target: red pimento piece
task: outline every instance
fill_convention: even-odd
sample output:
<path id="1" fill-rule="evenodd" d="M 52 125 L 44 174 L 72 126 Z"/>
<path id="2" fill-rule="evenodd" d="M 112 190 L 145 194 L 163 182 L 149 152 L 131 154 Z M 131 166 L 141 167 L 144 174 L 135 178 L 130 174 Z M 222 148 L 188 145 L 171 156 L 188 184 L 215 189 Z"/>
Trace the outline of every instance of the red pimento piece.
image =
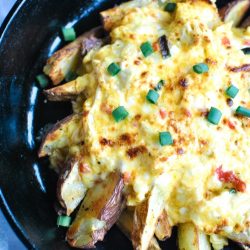
<path id="1" fill-rule="evenodd" d="M 123 179 L 125 184 L 128 184 L 130 182 L 131 178 L 131 173 L 129 172 L 124 172 L 123 175 Z"/>
<path id="2" fill-rule="evenodd" d="M 230 47 L 231 45 L 230 41 L 227 37 L 223 37 L 222 40 L 222 44 L 226 47 Z"/>
<path id="3" fill-rule="evenodd" d="M 247 41 L 244 41 L 243 45 L 250 46 L 250 40 L 245 40 Z"/>
<path id="4" fill-rule="evenodd" d="M 244 182 L 237 177 L 232 171 L 224 171 L 222 170 L 222 166 L 220 166 L 220 167 L 216 169 L 216 174 L 218 175 L 218 179 L 223 182 L 227 183 L 231 183 L 238 192 L 244 192 L 246 190 L 246 186 L 245 182 Z"/>
<path id="5" fill-rule="evenodd" d="M 167 111 L 163 108 L 162 109 L 161 107 L 159 112 L 162 119 L 165 119 L 167 115 Z"/>
<path id="6" fill-rule="evenodd" d="M 159 51 L 160 49 L 158 42 L 154 42 L 153 45 L 153 50 L 155 51 Z"/>
<path id="7" fill-rule="evenodd" d="M 227 122 L 229 128 L 233 130 L 235 129 L 235 124 L 229 120 Z"/>
<path id="8" fill-rule="evenodd" d="M 111 113 L 112 115 L 112 107 L 111 107 L 108 105 L 104 103 L 102 103 L 100 108 L 101 110 L 102 111 L 110 115 Z"/>
<path id="9" fill-rule="evenodd" d="M 80 163 L 79 167 L 79 171 L 82 173 L 89 173 L 91 170 L 88 164 L 84 163 Z"/>

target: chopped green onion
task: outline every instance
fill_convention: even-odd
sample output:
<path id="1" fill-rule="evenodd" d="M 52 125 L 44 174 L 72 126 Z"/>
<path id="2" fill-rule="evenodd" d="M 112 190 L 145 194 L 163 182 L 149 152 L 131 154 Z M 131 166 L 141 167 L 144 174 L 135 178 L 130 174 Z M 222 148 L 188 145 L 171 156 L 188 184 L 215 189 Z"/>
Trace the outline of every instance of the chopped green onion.
<path id="1" fill-rule="evenodd" d="M 119 65 L 115 63 L 111 63 L 108 67 L 108 69 L 107 69 L 110 75 L 113 76 L 117 75 L 121 70 L 120 66 Z"/>
<path id="2" fill-rule="evenodd" d="M 201 74 L 209 71 L 209 68 L 207 64 L 203 63 L 200 63 L 193 66 L 193 71 L 198 74 Z"/>
<path id="3" fill-rule="evenodd" d="M 156 104 L 159 98 L 159 94 L 154 90 L 149 90 L 148 95 L 147 93 L 146 99 L 151 103 Z"/>
<path id="4" fill-rule="evenodd" d="M 245 107 L 240 106 L 236 109 L 236 113 L 240 115 L 245 116 L 249 118 L 250 118 L 250 109 L 245 108 Z"/>
<path id="5" fill-rule="evenodd" d="M 60 215 L 59 217 L 58 215 L 57 222 L 57 226 L 68 227 L 70 226 L 71 221 L 71 217 L 64 215 Z"/>
<path id="6" fill-rule="evenodd" d="M 75 28 L 62 28 L 62 33 L 65 41 L 74 41 L 76 38 L 76 33 L 74 29 Z"/>
<path id="7" fill-rule="evenodd" d="M 154 89 L 156 91 L 162 90 L 160 89 L 165 85 L 165 81 L 163 80 L 161 80 Z"/>
<path id="8" fill-rule="evenodd" d="M 70 71 L 65 77 L 65 81 L 68 82 L 75 80 L 77 77 L 78 76 L 77 73 Z"/>
<path id="9" fill-rule="evenodd" d="M 242 49 L 242 50 L 245 55 L 249 55 L 250 53 L 250 48 L 246 48 Z"/>
<path id="10" fill-rule="evenodd" d="M 219 123 L 222 116 L 222 115 L 221 111 L 216 108 L 212 107 L 211 108 L 207 118 L 209 122 L 215 125 L 217 125 Z"/>
<path id="11" fill-rule="evenodd" d="M 231 194 L 234 194 L 238 192 L 233 188 L 229 190 L 230 195 Z"/>
<path id="12" fill-rule="evenodd" d="M 168 132 L 160 132 L 159 135 L 159 141 L 161 146 L 170 145 L 174 144 L 173 143 L 173 140 L 171 134 Z"/>
<path id="13" fill-rule="evenodd" d="M 147 57 L 153 53 L 154 51 L 151 44 L 148 42 L 143 43 L 140 47 L 140 48 L 145 58 L 146 57 Z"/>
<path id="14" fill-rule="evenodd" d="M 229 97 L 233 98 L 236 97 L 237 93 L 238 95 L 239 89 L 233 85 L 232 85 L 228 87 L 226 91 L 226 93 Z"/>
<path id="15" fill-rule="evenodd" d="M 167 3 L 164 9 L 166 11 L 171 13 L 174 12 L 177 6 L 177 4 L 175 3 Z"/>
<path id="16" fill-rule="evenodd" d="M 119 106 L 119 107 L 115 109 L 112 113 L 113 117 L 114 118 L 116 122 L 119 122 L 125 119 L 129 114 L 126 109 L 122 106 Z"/>
<path id="17" fill-rule="evenodd" d="M 36 80 L 37 80 L 41 87 L 42 88 L 46 88 L 48 86 L 49 82 L 48 78 L 43 74 L 38 75 L 36 76 Z"/>

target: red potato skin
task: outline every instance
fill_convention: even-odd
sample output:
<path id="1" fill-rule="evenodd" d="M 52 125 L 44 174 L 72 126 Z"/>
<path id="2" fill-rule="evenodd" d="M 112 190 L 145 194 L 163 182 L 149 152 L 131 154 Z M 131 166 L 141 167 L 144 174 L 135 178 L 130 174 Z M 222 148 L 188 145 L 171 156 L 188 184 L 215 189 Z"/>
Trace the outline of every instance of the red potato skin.
<path id="1" fill-rule="evenodd" d="M 248 16 L 242 23 L 240 26 L 242 28 L 246 28 L 250 26 L 250 16 Z"/>
<path id="2" fill-rule="evenodd" d="M 67 208 L 65 203 L 61 195 L 61 190 L 63 185 L 65 181 L 68 177 L 73 169 L 75 161 L 73 160 L 69 160 L 65 165 L 65 166 L 61 171 L 57 184 L 57 198 L 62 207 L 66 209 Z"/>
<path id="3" fill-rule="evenodd" d="M 222 20 L 225 21 L 226 17 L 231 13 L 229 12 L 233 10 L 232 9 L 240 2 L 245 0 L 234 0 L 236 1 L 231 1 L 223 7 L 220 9 L 219 10 L 219 14 Z M 250 6 L 250 1 L 248 1 L 248 8 L 247 5 L 245 10 L 243 10 L 242 17 L 243 18 L 247 11 Z"/>
<path id="4" fill-rule="evenodd" d="M 120 176 L 118 181 L 115 186 L 114 190 L 112 194 L 108 199 L 106 203 L 100 211 L 99 216 L 98 214 L 97 219 L 107 222 L 105 228 L 98 230 L 92 232 L 92 237 L 91 235 L 92 240 L 89 244 L 82 246 L 81 247 L 77 246 L 79 248 L 85 249 L 94 248 L 96 243 L 103 240 L 107 232 L 116 222 L 120 216 L 121 213 L 124 208 L 125 202 L 123 194 L 124 182 L 122 177 Z M 70 246 L 75 247 L 76 247 L 75 240 L 70 236 L 75 234 L 76 233 L 72 227 L 72 229 L 70 228 L 67 233 L 67 240 Z M 92 210 L 99 209 L 100 206 L 102 201 L 98 200 L 91 208 Z"/>

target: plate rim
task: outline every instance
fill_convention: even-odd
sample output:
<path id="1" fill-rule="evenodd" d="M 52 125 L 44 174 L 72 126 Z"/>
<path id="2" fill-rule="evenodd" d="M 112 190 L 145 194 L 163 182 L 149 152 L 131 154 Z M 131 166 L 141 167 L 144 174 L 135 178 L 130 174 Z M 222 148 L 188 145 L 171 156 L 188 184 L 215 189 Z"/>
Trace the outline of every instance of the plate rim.
<path id="1" fill-rule="evenodd" d="M 35 249 L 27 235 L 23 229 L 22 231 L 22 227 L 15 219 L 15 217 L 10 208 L 7 202 L 0 186 L 0 206 L 2 213 L 19 240 L 20 240 L 27 249 Z M 26 1 L 27 0 L 16 0 L 16 1 L 4 19 L 0 27 L 0 47 L 6 33 L 10 25 L 14 19 L 15 17 L 19 12 Z"/>

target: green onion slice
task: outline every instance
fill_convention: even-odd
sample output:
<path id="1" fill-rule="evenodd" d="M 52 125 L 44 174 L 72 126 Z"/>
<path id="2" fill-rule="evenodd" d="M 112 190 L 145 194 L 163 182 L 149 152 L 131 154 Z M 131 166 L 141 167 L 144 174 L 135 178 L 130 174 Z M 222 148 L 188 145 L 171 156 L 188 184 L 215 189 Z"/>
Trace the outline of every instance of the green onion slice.
<path id="1" fill-rule="evenodd" d="M 161 80 L 154 89 L 156 91 L 157 91 L 161 90 L 164 85 L 165 85 L 165 81 L 163 80 Z"/>
<path id="2" fill-rule="evenodd" d="M 227 88 L 226 93 L 229 97 L 234 98 L 235 98 L 239 91 L 239 90 L 236 86 L 232 85 Z"/>
<path id="3" fill-rule="evenodd" d="M 233 188 L 229 190 L 229 193 L 232 194 L 236 194 L 238 192 Z"/>
<path id="4" fill-rule="evenodd" d="M 126 119 L 129 114 L 125 108 L 126 107 L 120 106 L 119 107 L 115 109 L 112 113 L 113 117 L 117 123 L 118 122 L 119 122 L 125 119 Z"/>
<path id="5" fill-rule="evenodd" d="M 207 118 L 208 121 L 213 124 L 216 125 L 219 123 L 222 116 L 222 115 L 221 111 L 214 107 L 211 107 L 210 111 Z"/>
<path id="6" fill-rule="evenodd" d="M 111 76 L 116 76 L 121 70 L 120 66 L 117 64 L 113 62 L 114 63 L 112 63 L 108 66 L 107 70 Z"/>
<path id="7" fill-rule="evenodd" d="M 39 84 L 40 84 L 41 88 L 46 88 L 48 86 L 49 82 L 48 78 L 44 74 L 40 74 L 36 76 L 36 79 Z"/>
<path id="8" fill-rule="evenodd" d="M 153 53 L 154 51 L 151 44 L 148 42 L 143 43 L 140 47 L 140 48 L 145 58 L 146 57 L 147 57 Z"/>
<path id="9" fill-rule="evenodd" d="M 249 55 L 250 53 L 250 48 L 246 48 L 242 49 L 242 50 L 245 55 Z"/>
<path id="10" fill-rule="evenodd" d="M 236 109 L 236 113 L 240 115 L 245 116 L 249 118 L 250 118 L 250 109 L 240 106 Z"/>
<path id="11" fill-rule="evenodd" d="M 171 145 L 173 144 L 173 140 L 171 134 L 168 132 L 160 132 L 159 135 L 159 141 L 161 146 Z"/>
<path id="12" fill-rule="evenodd" d="M 68 82 L 75 80 L 77 77 L 78 76 L 77 73 L 70 71 L 65 77 L 65 81 Z"/>
<path id="13" fill-rule="evenodd" d="M 71 217 L 64 215 L 60 215 L 59 217 L 58 215 L 57 222 L 57 226 L 68 227 L 70 226 L 71 221 Z"/>
<path id="14" fill-rule="evenodd" d="M 177 4 L 175 3 L 167 3 L 164 9 L 166 11 L 170 13 L 174 12 L 177 6 Z"/>
<path id="15" fill-rule="evenodd" d="M 76 38 L 76 33 L 74 29 L 75 28 L 62 28 L 62 32 L 64 39 L 64 40 L 68 42 L 69 41 L 74 41 Z"/>
<path id="16" fill-rule="evenodd" d="M 159 98 L 159 94 L 154 90 L 149 90 L 148 95 L 147 93 L 146 99 L 151 103 L 156 104 Z"/>
<path id="17" fill-rule="evenodd" d="M 208 72 L 209 70 L 209 68 L 207 64 L 203 63 L 200 63 L 193 66 L 193 71 L 198 74 L 202 74 Z"/>

